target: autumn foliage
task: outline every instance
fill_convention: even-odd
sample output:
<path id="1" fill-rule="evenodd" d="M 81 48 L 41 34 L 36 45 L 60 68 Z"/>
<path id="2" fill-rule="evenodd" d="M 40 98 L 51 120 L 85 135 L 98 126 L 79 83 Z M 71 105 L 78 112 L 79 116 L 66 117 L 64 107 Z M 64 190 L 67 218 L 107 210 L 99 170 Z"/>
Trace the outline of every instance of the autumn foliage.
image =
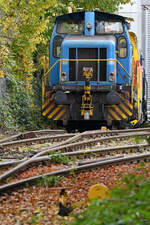
<path id="1" fill-rule="evenodd" d="M 39 112 L 41 103 L 40 101 L 41 97 L 40 93 L 41 91 L 41 81 L 42 75 L 49 69 L 49 41 L 56 16 L 67 13 L 68 6 L 72 7 L 75 12 L 77 7 L 81 7 L 85 10 L 91 10 L 94 8 L 98 8 L 102 11 L 113 12 L 116 10 L 120 3 L 125 4 L 132 1 L 130 0 L 116 0 L 112 1 L 108 0 L 100 0 L 102 1 L 94 0 L 93 1 L 87 0 L 74 0 L 70 1 L 64 0 L 18 0 L 14 1 L 10 0 L 0 0 L 0 25 L 1 29 L 0 36 L 0 67 L 1 75 L 17 81 L 14 89 L 13 86 L 14 82 L 12 82 L 11 90 L 8 90 L 8 96 L 4 102 L 10 102 L 10 105 L 14 104 L 11 102 L 12 96 L 16 99 L 16 86 L 22 86 L 19 91 L 23 91 L 24 95 L 24 87 L 27 91 L 26 92 L 25 105 L 31 105 L 33 109 L 36 108 L 35 112 Z M 8 105 L 1 104 L 4 105 L 4 111 L 0 117 L 0 121 L 3 121 L 4 116 L 9 110 Z M 11 126 L 8 120 L 6 124 L 1 124 L 2 127 L 10 128 L 11 127 L 20 127 L 16 121 L 16 126 Z M 17 111 L 21 116 L 21 108 L 17 106 Z M 14 114 L 14 110 L 10 111 L 10 118 L 12 118 Z M 35 105 L 35 101 L 39 106 L 38 110 Z M 29 115 L 30 120 L 34 120 L 34 116 L 32 117 Z M 32 114 L 29 109 L 27 114 Z M 20 105 L 19 100 L 15 104 Z"/>

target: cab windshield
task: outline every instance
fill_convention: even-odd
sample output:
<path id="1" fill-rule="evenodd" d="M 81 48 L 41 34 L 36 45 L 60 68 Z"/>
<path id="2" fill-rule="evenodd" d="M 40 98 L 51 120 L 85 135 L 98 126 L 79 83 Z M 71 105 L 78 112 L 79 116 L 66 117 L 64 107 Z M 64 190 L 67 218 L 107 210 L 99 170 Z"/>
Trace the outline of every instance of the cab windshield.
<path id="1" fill-rule="evenodd" d="M 61 20 L 58 22 L 57 29 L 57 33 L 64 34 L 69 34 L 78 33 L 82 34 L 84 30 L 84 24 L 82 20 Z"/>
<path id="2" fill-rule="evenodd" d="M 123 33 L 123 27 L 122 22 L 110 21 L 96 21 L 95 28 L 96 26 L 96 33 L 97 35 L 102 34 L 112 34 Z"/>

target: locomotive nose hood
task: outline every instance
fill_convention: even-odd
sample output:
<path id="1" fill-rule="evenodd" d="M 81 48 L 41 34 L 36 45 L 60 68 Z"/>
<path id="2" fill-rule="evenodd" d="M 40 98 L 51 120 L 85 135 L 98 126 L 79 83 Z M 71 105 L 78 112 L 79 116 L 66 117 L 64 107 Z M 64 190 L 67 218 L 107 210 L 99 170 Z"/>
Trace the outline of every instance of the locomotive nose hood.
<path id="1" fill-rule="evenodd" d="M 93 77 L 91 81 L 105 81 L 105 82 L 109 81 L 110 73 L 114 74 L 115 72 L 115 64 L 113 60 L 117 59 L 116 58 L 116 52 L 115 54 L 116 46 L 116 40 L 114 36 L 113 35 L 97 36 L 82 36 L 75 35 L 71 36 L 66 36 L 63 41 L 62 43 L 61 50 L 61 58 L 64 59 L 68 59 L 62 63 L 62 71 L 66 76 L 66 81 L 83 81 L 82 72 L 84 67 L 92 67 L 93 71 Z"/>
<path id="2" fill-rule="evenodd" d="M 115 55 L 115 51 L 116 41 L 115 37 L 111 35 L 107 36 L 79 36 L 75 35 L 73 36 L 66 36 L 62 43 L 62 51 L 61 58 L 65 57 L 66 59 L 68 49 L 71 48 L 107 48 L 109 52 L 109 57 L 112 58 L 116 58 Z"/>

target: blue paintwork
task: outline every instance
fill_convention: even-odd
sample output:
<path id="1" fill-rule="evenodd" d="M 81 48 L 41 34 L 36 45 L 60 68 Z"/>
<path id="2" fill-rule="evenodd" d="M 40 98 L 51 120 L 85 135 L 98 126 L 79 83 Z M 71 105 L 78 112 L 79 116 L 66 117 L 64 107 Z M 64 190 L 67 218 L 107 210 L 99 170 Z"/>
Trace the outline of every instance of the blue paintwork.
<path id="1" fill-rule="evenodd" d="M 84 40 L 84 38 L 83 36 L 83 40 L 64 40 L 62 44 L 62 49 L 61 58 L 66 59 L 70 58 L 69 57 L 69 48 L 107 48 L 107 53 L 108 59 L 116 59 L 115 56 L 115 43 L 112 41 L 93 40 L 87 41 L 89 40 Z M 62 82 L 65 84 L 67 81 L 67 85 L 69 85 L 68 80 L 69 82 L 69 62 L 64 62 L 66 63 L 62 65 L 62 72 L 66 72 L 67 79 L 66 82 Z M 114 64 L 110 63 L 107 63 L 107 81 L 108 84 L 108 79 L 110 72 L 114 72 Z M 71 84 L 76 83 L 74 84 L 82 85 L 85 83 L 82 81 L 74 81 L 76 82 L 71 81 Z M 94 85 L 98 84 L 97 83 L 97 81 L 91 81 L 90 83 Z M 106 82 L 102 82 L 105 83 L 106 83 Z M 112 82 L 111 83 L 112 85 Z"/>
<path id="2" fill-rule="evenodd" d="M 95 34 L 95 19 L 96 15 L 101 16 L 103 20 L 112 18 L 118 20 L 116 19 L 122 20 L 122 21 L 124 25 L 124 30 L 123 34 L 120 34 L 114 35 L 118 38 L 122 36 L 126 38 L 127 42 L 128 53 L 126 58 L 121 58 L 117 57 L 117 58 L 129 74 L 131 74 L 131 45 L 127 28 L 124 17 L 123 17 L 116 15 L 104 13 L 94 12 L 79 12 L 81 13 L 76 13 L 68 14 L 63 16 L 57 17 L 54 27 L 50 43 L 50 68 L 59 58 L 57 58 L 53 57 L 53 40 L 56 35 L 61 35 L 64 39 L 62 43 L 61 50 L 61 54 L 60 58 L 65 58 L 68 59 L 69 57 L 69 48 L 107 48 L 107 54 L 108 58 L 111 58 L 116 59 L 116 54 L 115 55 L 116 47 L 113 41 L 91 40 L 84 40 L 84 36 L 83 35 L 88 36 L 94 36 Z M 80 34 L 74 35 L 72 36 L 76 37 L 79 35 L 83 36 L 83 40 L 77 40 L 75 37 L 73 41 L 69 40 L 65 40 L 66 34 L 57 34 L 56 28 L 57 24 L 60 19 L 64 19 L 71 18 L 71 19 L 76 18 L 81 19 L 79 18 L 84 18 L 85 15 L 85 21 L 84 34 Z M 130 85 L 131 84 L 131 80 L 130 78 L 124 71 L 120 66 L 118 66 L 117 70 L 117 78 L 116 82 L 117 84 L 121 84 L 123 85 L 127 83 Z M 59 84 L 59 62 L 53 69 L 50 73 L 50 86 Z M 66 73 L 67 77 L 67 81 L 69 81 L 69 66 L 68 68 L 69 63 L 62 65 L 62 71 Z M 107 66 L 107 79 L 110 72 L 114 72 L 114 65 L 108 63 Z M 80 85 L 84 85 L 84 81 L 74 82 L 71 81 L 70 84 L 73 85 L 73 83 Z M 88 30 L 85 25 L 89 22 L 92 23 L 92 29 Z M 101 85 L 101 82 L 97 83 L 96 81 L 92 81 L 90 85 L 97 85 L 95 84 Z M 106 84 L 107 85 L 112 85 L 112 82 L 102 82 L 102 85 Z M 124 75 L 126 75 L 126 77 L 124 80 Z M 66 35 L 69 36 L 71 36 L 71 34 Z M 67 82 L 66 85 L 70 85 Z"/>
<path id="3" fill-rule="evenodd" d="M 93 12 L 85 12 L 85 28 L 84 26 L 85 32 L 85 36 L 94 36 L 95 32 L 95 13 Z M 91 24 L 92 28 L 90 29 L 87 28 L 88 23 L 89 24 Z"/>
<path id="4" fill-rule="evenodd" d="M 53 57 L 53 41 L 55 36 L 58 35 L 59 35 L 64 38 L 66 36 L 63 34 L 58 34 L 56 29 L 57 27 L 58 22 L 63 19 L 67 19 L 66 20 L 71 17 L 72 18 L 80 19 L 84 18 L 84 14 L 86 13 L 82 12 L 79 12 L 81 13 L 76 13 L 68 14 L 57 17 L 55 23 L 52 34 L 50 42 L 50 68 L 52 67 L 57 60 L 59 60 L 59 58 L 57 58 Z M 49 74 L 50 78 L 49 81 L 50 86 L 54 85 L 58 85 L 59 79 L 59 63 L 57 63 L 57 65 L 53 68 Z"/>
<path id="5" fill-rule="evenodd" d="M 50 86 L 55 84 L 56 85 L 58 84 L 59 80 L 59 63 L 57 63 L 57 65 L 53 68 L 49 74 L 50 76 L 50 80 L 49 78 L 50 82 Z M 54 63 L 60 58 L 57 58 L 53 57 L 53 40 L 56 35 L 56 31 L 57 23 L 55 23 L 53 31 L 51 38 L 50 45 L 50 68 L 51 68 L 53 64 L 54 66 Z"/>
<path id="6" fill-rule="evenodd" d="M 122 69 L 120 65 L 118 65 L 117 72 L 117 84 L 121 84 L 123 85 L 127 83 L 130 85 L 131 85 L 131 77 L 129 77 L 129 75 L 131 76 L 131 44 L 127 28 L 127 26 L 128 25 L 124 24 L 124 34 L 122 35 L 116 35 L 118 38 L 123 37 L 125 37 L 127 41 L 127 57 L 125 58 L 121 58 L 117 57 L 118 60 L 126 70 L 128 73 L 128 74 Z M 128 78 L 123 79 L 124 75 Z"/>

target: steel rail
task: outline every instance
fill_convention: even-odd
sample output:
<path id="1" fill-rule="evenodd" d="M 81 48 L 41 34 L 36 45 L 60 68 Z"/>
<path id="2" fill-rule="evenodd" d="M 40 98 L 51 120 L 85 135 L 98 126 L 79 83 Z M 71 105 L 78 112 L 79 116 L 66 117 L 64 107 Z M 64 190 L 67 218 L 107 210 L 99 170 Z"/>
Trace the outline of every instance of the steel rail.
<path id="1" fill-rule="evenodd" d="M 129 137 L 134 137 L 134 136 L 138 137 L 139 135 L 139 137 L 144 136 L 149 136 L 150 134 L 149 132 L 144 132 L 146 133 L 136 133 L 129 135 L 131 134 L 123 134 L 114 136 L 98 138 L 87 140 L 80 142 L 73 143 L 61 146 L 57 146 L 53 148 L 49 148 L 46 150 L 40 152 L 36 154 L 37 157 L 43 155 L 56 151 L 62 151 L 60 152 L 64 151 L 68 152 L 70 148 L 71 150 L 78 147 L 85 147 L 90 145 L 90 146 L 94 144 L 95 143 L 99 142 L 101 143 L 106 142 L 112 140 L 121 139 Z"/>
<path id="2" fill-rule="evenodd" d="M 110 155 L 115 153 L 113 152 L 117 151 L 117 153 L 120 153 L 127 154 L 128 151 L 133 152 L 131 153 L 140 151 L 144 148 L 150 148 L 150 144 L 139 144 L 137 145 L 129 145 L 113 147 L 99 148 L 97 149 L 83 150 L 71 152 L 67 152 L 58 154 L 57 153 L 52 155 L 52 156 L 56 156 L 60 155 L 65 156 L 63 155 L 70 157 L 75 156 L 77 157 L 81 155 L 89 155 L 95 153 L 99 153 L 99 156 L 102 156 L 108 154 Z M 20 164 L 22 162 L 24 162 L 28 159 L 26 158 L 21 160 L 17 160 L 5 161 L 0 163 L 0 168 L 12 166 Z M 42 161 L 51 160 L 51 155 L 47 156 L 38 157 L 34 158 L 30 163 L 33 163 Z"/>
<path id="3" fill-rule="evenodd" d="M 52 146 L 36 154 L 32 157 L 24 162 L 21 163 L 14 168 L 8 171 L 1 175 L 0 176 L 0 182 L 8 177 L 15 172 L 19 171 L 19 170 L 28 165 L 32 162 L 34 158 L 44 155 L 48 153 L 53 152 L 59 150 L 67 150 L 65 149 L 81 146 L 86 146 L 87 144 L 90 145 L 97 142 L 104 142 L 112 140 L 119 138 L 124 138 L 134 136 L 148 136 L 149 134 L 149 132 L 139 133 L 127 134 L 117 135 L 119 136 L 108 137 L 98 138 L 86 141 L 79 142 L 71 144 L 68 144 L 68 143 L 79 139 L 83 135 L 89 132 L 84 132 L 84 133 L 76 135 L 77 136 L 72 137 L 69 139 L 63 142 Z M 68 145 L 65 145 L 66 144 Z"/>
<path id="4" fill-rule="evenodd" d="M 57 130 L 45 129 L 43 130 L 37 130 L 29 131 L 25 132 L 10 136 L 11 137 L 4 138 L 0 140 L 0 144 L 11 141 L 15 141 L 17 139 L 24 137 L 26 135 L 30 135 L 30 133 L 33 133 L 38 135 L 42 135 L 51 134 L 51 135 L 58 134 L 62 134 L 67 132 L 64 130 Z"/>
<path id="5" fill-rule="evenodd" d="M 122 158 L 125 156 L 123 155 L 124 156 L 119 156 L 106 158 L 100 159 L 86 160 L 80 161 L 78 164 L 78 166 L 89 164 L 93 163 L 106 161 L 109 160 Z"/>
<path id="6" fill-rule="evenodd" d="M 124 163 L 138 162 L 142 160 L 143 161 L 150 161 L 150 153 L 146 153 L 148 154 L 133 155 L 135 156 L 122 157 L 118 158 L 118 157 L 115 158 L 92 163 L 80 166 L 77 166 L 61 170 L 49 173 L 44 174 L 42 175 L 36 176 L 29 178 L 23 179 L 19 181 L 10 183 L 11 184 L 7 184 L 0 186 L 0 193 L 4 193 L 4 192 L 9 190 L 10 191 L 11 189 L 21 185 L 24 185 L 25 183 L 29 183 L 28 184 L 35 181 L 40 178 L 43 178 L 49 176 L 66 175 L 73 171 L 76 173 L 85 170 L 89 169 L 88 170 L 99 167 L 103 167 L 109 165 Z"/>
<path id="7" fill-rule="evenodd" d="M 9 142 L 5 142 L 1 144 L 0 145 L 0 149 L 2 150 L 7 148 L 11 146 L 17 146 L 17 147 L 22 145 L 25 144 L 29 144 L 34 142 L 34 143 L 53 140 L 58 141 L 56 140 L 62 139 L 62 140 L 75 136 L 74 134 L 63 134 L 61 135 L 49 136 L 43 137 L 33 138 L 20 140 Z"/>
<path id="8" fill-rule="evenodd" d="M 12 147 L 17 146 L 17 147 L 23 145 L 21 144 L 26 144 L 39 142 L 51 140 L 56 139 L 56 141 L 60 138 L 64 139 L 70 137 L 76 136 L 76 134 L 60 134 L 53 136 L 41 137 L 25 139 L 17 140 L 11 140 L 14 139 L 18 138 L 21 136 L 28 134 L 30 134 L 30 132 L 27 132 L 23 133 L 10 137 L 9 140 L 7 138 L 5 140 L 1 140 L 0 143 L 0 149 L 6 148 L 10 146 Z M 139 128 L 135 129 L 119 130 L 112 130 L 102 131 L 100 130 L 86 131 L 86 133 L 81 133 L 84 134 L 80 137 L 85 138 L 91 136 L 105 136 L 117 134 L 126 133 L 133 133 L 137 131 L 137 132 L 150 131 L 150 128 Z M 41 132 L 46 134 L 47 133 L 52 131 L 53 133 L 53 130 L 40 130 L 36 131 L 32 131 L 38 134 L 42 133 Z M 58 130 L 54 130 L 54 132 L 60 131 Z M 8 143 L 7 140 L 9 141 Z"/>
<path id="9" fill-rule="evenodd" d="M 66 133 L 66 130 L 62 130 L 58 129 L 54 130 L 50 129 L 42 129 L 44 130 L 39 130 L 31 131 L 39 135 L 48 134 L 61 134 Z"/>
<path id="10" fill-rule="evenodd" d="M 120 152 L 124 154 L 129 151 L 134 152 L 138 152 L 140 149 L 145 148 L 150 148 L 150 144 L 139 144 L 137 145 L 129 145 L 113 147 L 99 148 L 97 149 L 83 150 L 73 152 L 61 153 L 61 155 L 64 155 L 69 157 L 73 156 L 86 155 L 94 153 L 99 153 L 100 156 L 106 155 L 107 154 L 111 154 L 109 155 L 113 154 L 116 150 L 117 153 L 121 153 Z M 59 154 L 54 154 L 57 155 Z"/>
<path id="11" fill-rule="evenodd" d="M 33 159 L 42 155 L 43 154 L 45 153 L 43 152 L 47 152 L 47 148 L 46 150 L 42 151 L 42 153 L 40 152 L 36 154 L 32 157 L 24 162 L 21 163 L 14 168 L 5 173 L 1 175 L 0 176 L 0 183 L 3 179 L 7 178 L 7 177 L 21 169 L 31 163 Z M 48 148 L 48 150 L 55 149 L 55 148 L 66 144 L 77 140 L 85 133 L 87 132 L 82 132 L 84 133 L 78 134 L 76 136 L 69 138 L 69 139 L 57 144 L 55 144 Z"/>
<path id="12" fill-rule="evenodd" d="M 0 140 L 0 144 L 10 141 L 17 139 L 21 134 L 20 132 L 19 134 L 13 135 L 9 137 L 4 138 Z"/>

